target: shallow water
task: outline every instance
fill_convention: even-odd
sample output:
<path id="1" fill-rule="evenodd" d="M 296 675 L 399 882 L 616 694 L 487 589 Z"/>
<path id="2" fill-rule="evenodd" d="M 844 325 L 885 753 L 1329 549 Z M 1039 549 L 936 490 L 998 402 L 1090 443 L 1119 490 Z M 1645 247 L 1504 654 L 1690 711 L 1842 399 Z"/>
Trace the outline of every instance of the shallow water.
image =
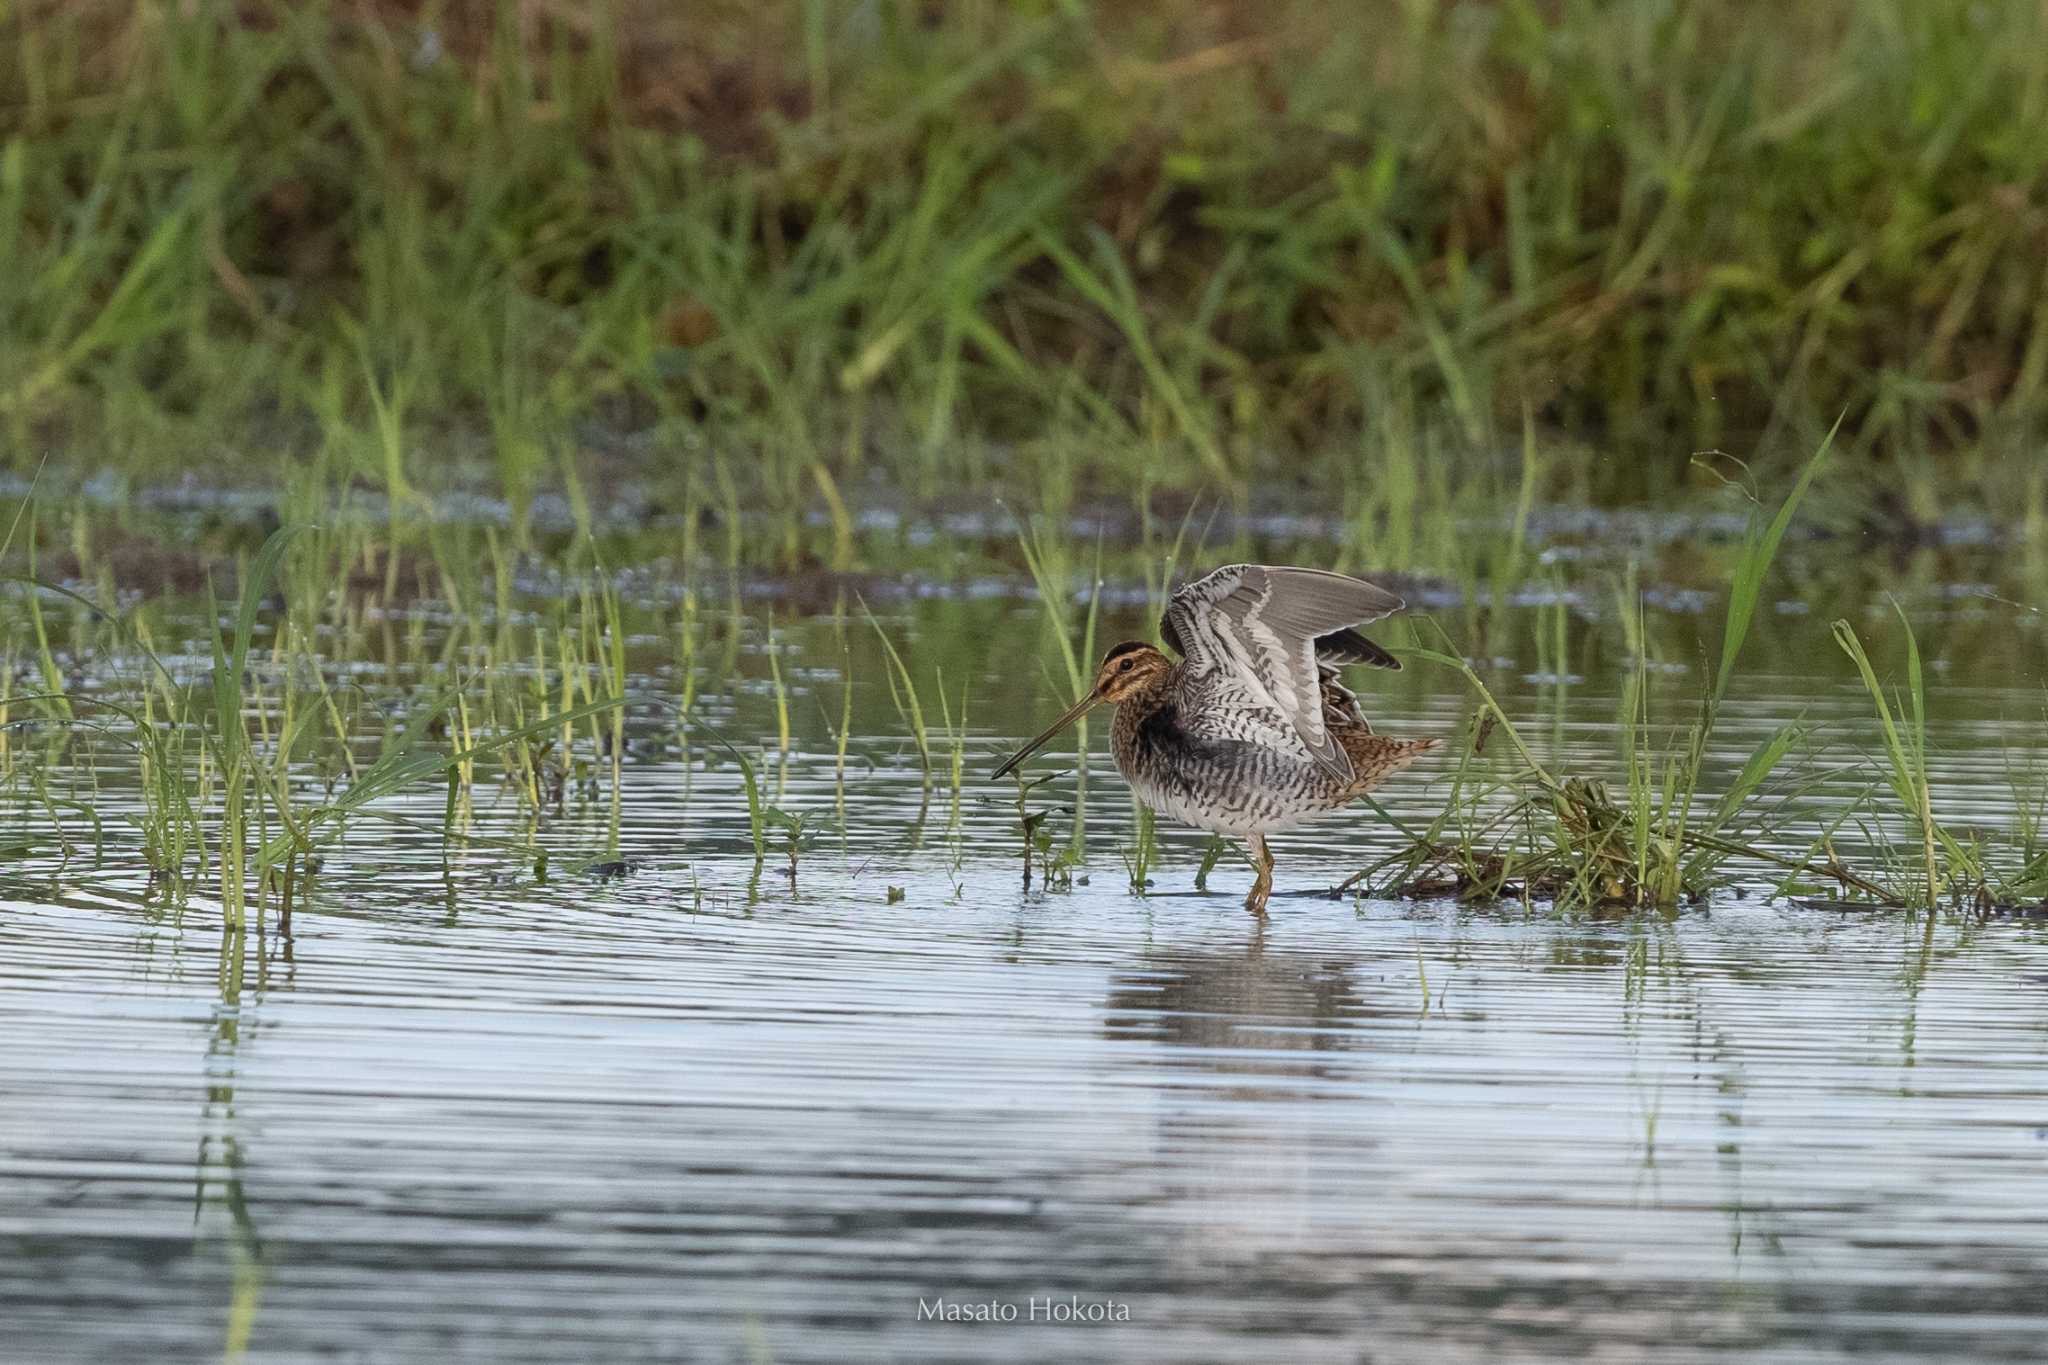
<path id="1" fill-rule="evenodd" d="M 1060 892 L 1022 886 L 1011 790 L 968 782 L 957 819 L 943 787 L 920 823 L 916 774 L 873 661 L 859 663 L 845 830 L 826 829 L 789 879 L 774 853 L 756 878 L 737 769 L 649 741 L 626 769 L 617 844 L 632 873 L 609 881 L 576 870 L 607 851 L 604 801 L 572 806 L 545 834 L 558 856 L 546 881 L 518 860 L 399 825 L 358 823 L 301 900 L 295 932 L 224 950 L 214 902 L 160 905 L 118 832 L 135 777 L 106 746 L 92 755 L 106 851 L 0 865 L 0 1309 L 13 1359 L 308 1360 L 1093 1360 L 2038 1359 L 2048 1316 L 2048 925 L 1809 910 L 1771 900 L 1760 870 L 1701 908 L 1618 918 L 1316 895 L 1400 842 L 1367 811 L 1278 839 L 1281 894 L 1262 928 L 1238 908 L 1248 873 L 1228 860 L 1194 893 L 1198 838 L 1167 829 L 1150 896 L 1127 888 L 1130 810 L 1094 739 L 1085 879 Z M 2011 821 L 2010 771 L 2037 756 L 2039 630 L 2024 614 L 1986 620 L 1974 596 L 1927 593 L 1911 602 L 1935 671 L 1942 813 L 1990 829 Z M 1826 647 L 1825 618 L 1787 602 L 1732 702 L 1712 762 L 1719 781 L 1779 722 L 1802 715 L 1816 737 L 1800 781 L 1775 791 L 1788 852 L 1874 777 L 1868 701 Z M 1547 759 L 1611 776 L 1620 685 L 1613 650 L 1543 655 L 1554 599 L 1537 594 L 1490 648 L 1490 675 Z M 1055 709 L 1059 687 L 1016 661 L 1036 608 L 973 594 L 904 621 L 916 658 L 970 684 L 970 775 Z M 826 622 L 784 619 L 778 646 L 793 687 L 793 753 L 766 774 L 782 805 L 830 814 L 840 651 Z M 1453 684 L 1413 667 L 1367 694 L 1385 731 L 1454 735 L 1469 711 Z M 756 637 L 701 703 L 724 735 L 759 737 L 773 728 Z M 1697 651 L 1666 647 L 1657 714 L 1680 721 L 1697 693 Z M 1426 821 L 1444 799 L 1443 760 L 1385 792 L 1393 817 Z M 648 640 L 634 662 L 640 696 L 673 690 L 664 644 Z M 431 790 L 388 807 L 437 826 L 442 797 Z"/>

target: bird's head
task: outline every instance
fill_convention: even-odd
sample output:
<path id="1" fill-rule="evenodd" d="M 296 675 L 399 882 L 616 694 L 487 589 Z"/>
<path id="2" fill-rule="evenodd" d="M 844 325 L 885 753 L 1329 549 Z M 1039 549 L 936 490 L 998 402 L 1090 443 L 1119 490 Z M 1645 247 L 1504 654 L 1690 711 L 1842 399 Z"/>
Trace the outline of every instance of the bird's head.
<path id="1" fill-rule="evenodd" d="M 1008 759 L 991 775 L 999 780 L 1096 705 L 1121 701 L 1161 680 L 1173 665 L 1158 648 L 1146 643 L 1130 641 L 1116 645 L 1108 651 L 1098 669 L 1092 687 L 1045 730 Z"/>
<path id="2" fill-rule="evenodd" d="M 1170 660 L 1156 647 L 1145 642 L 1125 641 L 1108 650 L 1098 670 L 1090 696 L 1097 701 L 1115 703 L 1154 684 L 1164 676 L 1171 667 Z"/>

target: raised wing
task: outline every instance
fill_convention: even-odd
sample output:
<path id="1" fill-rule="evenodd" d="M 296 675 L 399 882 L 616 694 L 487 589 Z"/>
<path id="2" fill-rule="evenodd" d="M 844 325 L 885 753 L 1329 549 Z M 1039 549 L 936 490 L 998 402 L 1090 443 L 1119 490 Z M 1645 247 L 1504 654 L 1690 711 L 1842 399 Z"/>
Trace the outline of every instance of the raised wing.
<path id="1" fill-rule="evenodd" d="M 1220 674 L 1210 682 L 1240 688 L 1255 700 L 1271 705 L 1289 724 L 1313 758 L 1342 781 L 1350 781 L 1354 773 L 1349 757 L 1329 734 L 1324 719 L 1316 656 L 1318 639 L 1330 636 L 1328 653 L 1387 666 L 1393 659 L 1348 629 L 1391 615 L 1405 604 L 1398 596 L 1362 580 L 1322 570 L 1241 564 L 1223 567 L 1174 591 L 1160 627 L 1164 639 L 1186 658 L 1188 672 L 1199 677 Z"/>

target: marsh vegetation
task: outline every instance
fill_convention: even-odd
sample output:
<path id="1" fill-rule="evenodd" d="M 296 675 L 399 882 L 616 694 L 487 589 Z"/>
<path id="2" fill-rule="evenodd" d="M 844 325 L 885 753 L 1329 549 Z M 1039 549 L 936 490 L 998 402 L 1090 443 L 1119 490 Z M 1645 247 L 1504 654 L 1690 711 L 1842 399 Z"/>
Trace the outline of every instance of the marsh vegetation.
<path id="1" fill-rule="evenodd" d="M 965 841 L 967 813 L 1007 804 L 1026 887 L 1069 888 L 1109 856 L 1141 897 L 1174 859 L 1150 815 L 1087 777 L 1028 772 L 1010 796 L 977 779 L 1005 739 L 1024 729 L 1017 702 L 1079 692 L 1111 618 L 1147 635 L 1166 588 L 1188 563 L 1254 555 L 1329 558 L 1315 521 L 1297 523 L 1291 549 L 1238 529 L 1221 545 L 1191 517 L 1117 546 L 1045 516 L 955 544 L 1024 616 L 994 638 L 934 641 L 905 610 L 931 589 L 890 575 L 751 575 L 711 554 L 673 557 L 668 534 L 621 524 L 516 544 L 506 525 L 327 508 L 324 521 L 215 526 L 233 556 L 176 562 L 179 512 L 117 513 L 84 499 L 59 507 L 24 500 L 9 542 L 21 546 L 0 658 L 0 784 L 8 849 L 106 863 L 139 858 L 159 903 L 180 909 L 197 890 L 231 930 L 289 923 L 305 877 L 331 843 L 397 824 L 438 832 L 450 859 L 496 859 L 540 877 L 580 867 L 621 874 L 629 764 L 676 772 L 692 803 L 703 775 L 730 769 L 751 859 L 750 895 L 771 858 L 794 887 L 804 858 L 844 844 L 876 783 L 915 786 L 905 847 L 945 847 L 952 867 L 994 851 Z M 1558 512 L 1520 500 L 1492 536 L 1463 535 L 1456 575 L 1396 575 L 1417 609 L 1396 626 L 1402 688 L 1443 708 L 1430 721 L 1456 741 L 1422 785 L 1434 807 L 1426 819 L 1365 812 L 1372 837 L 1335 892 L 1539 903 L 1564 911 L 1678 908 L 1732 884 L 1871 907 L 1981 913 L 2040 902 L 2046 887 L 2035 812 L 2048 802 L 2030 748 L 2011 746 L 2011 819 L 1960 824 L 1936 800 L 1941 702 L 1903 596 L 1852 571 L 1782 597 L 1786 541 L 1810 578 L 1835 545 L 1803 512 L 1828 486 L 1828 443 L 1770 498 L 1731 480 L 1720 521 L 1691 523 L 1664 545 L 1608 546 L 1624 522 L 1603 518 L 1584 536 L 1532 529 Z M 1865 704 L 1854 753 L 1794 713 L 1778 714 L 1731 765 L 1720 729 L 1746 658 L 1789 656 L 1821 678 L 1846 674 Z M 1563 698 L 1589 674 L 1618 689 L 1606 748 L 1562 747 L 1527 710 L 1497 695 L 1508 679 L 1540 677 Z M 2031 643 L 2030 585 L 2012 582 L 1972 599 L 2013 627 L 2007 649 Z M 1639 554 L 1691 557 L 1712 589 L 1654 582 Z M 123 579 L 139 561 L 150 575 L 194 574 L 193 593 L 139 592 Z M 1201 885 L 1229 853 L 1205 845 L 1193 871 Z M 830 756 L 821 797 L 806 754 Z M 97 793 L 111 781 L 134 798 L 110 804 Z M 988 694 L 1012 708 L 991 727 Z"/>
<path id="2" fill-rule="evenodd" d="M 1834 0 L 1780 8 L 1713 0 L 1644 5 L 1087 3 L 659 5 L 17 4 L 0 18 L 0 452 L 24 475 L 56 447 L 66 485 L 100 471 L 142 487 L 194 470 L 213 483 L 273 485 L 280 465 L 375 491 L 402 513 L 451 488 L 505 500 L 518 529 L 536 502 L 614 500 L 714 523 L 708 548 L 751 564 L 897 565 L 895 520 L 958 506 L 991 489 L 1046 515 L 1207 494 L 1241 508 L 1312 498 L 1360 528 L 1391 564 L 1414 564 L 1475 482 L 1512 499 L 1522 422 L 1559 434 L 1540 495 L 1562 501 L 1684 501 L 1712 485 L 1689 467 L 1693 450 L 1808 451 L 1845 414 L 1835 500 L 1890 536 L 1932 535 L 1960 505 L 2040 530 L 2048 484 L 2035 454 L 2048 419 L 2048 329 L 2039 306 L 2048 158 L 2048 35 L 2038 6 L 1951 0 Z"/>

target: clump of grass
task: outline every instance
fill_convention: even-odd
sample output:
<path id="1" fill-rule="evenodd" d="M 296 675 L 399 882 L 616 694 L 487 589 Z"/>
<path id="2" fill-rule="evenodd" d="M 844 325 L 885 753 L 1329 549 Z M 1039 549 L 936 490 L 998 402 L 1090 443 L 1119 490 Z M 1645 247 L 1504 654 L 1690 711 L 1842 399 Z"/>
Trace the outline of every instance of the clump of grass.
<path id="1" fill-rule="evenodd" d="M 180 682 L 153 647 L 145 621 L 110 615 L 70 588 L 29 583 L 28 587 L 72 602 L 148 664 L 139 696 L 128 699 L 99 692 L 65 692 L 69 729 L 113 736 L 136 751 L 141 775 L 139 833 L 151 883 L 181 907 L 188 890 L 210 875 L 217 884 L 224 925 L 231 937 L 265 929 L 267 906 L 275 896 L 274 923 L 289 935 L 296 883 L 317 861 L 320 849 L 358 817 L 410 821 L 379 806 L 415 785 L 441 779 L 448 788 L 442 840 L 487 843 L 459 827 L 457 793 L 471 783 L 480 762 L 527 748 L 540 735 L 566 743 L 576 727 L 618 710 L 621 696 L 567 683 L 563 706 L 534 717 L 490 724 L 490 734 L 479 734 L 459 685 L 429 687 L 404 721 L 384 732 L 375 759 L 334 764 L 324 799 L 308 799 L 294 782 L 309 751 L 324 740 L 347 751 L 353 738 L 349 721 L 311 653 L 312 630 L 293 614 L 307 610 L 304 597 L 288 591 L 268 651 L 258 651 L 255 638 L 277 583 L 293 580 L 283 569 L 305 529 L 287 525 L 270 535 L 240 569 L 237 599 L 226 622 L 209 591 L 202 639 L 211 656 L 204 684 Z M 428 656 L 416 639 L 403 647 L 414 659 Z M 92 779 L 90 753 L 80 756 L 77 770 Z"/>
<path id="2" fill-rule="evenodd" d="M 1897 610 L 1905 635 L 1908 653 L 1908 679 L 1901 712 L 1896 714 L 1854 629 L 1846 620 L 1837 620 L 1832 629 L 1837 643 L 1855 664 L 1873 704 L 1883 734 L 1888 778 L 1895 796 L 1916 831 L 1920 846 L 1925 879 L 1915 899 L 1918 904 L 1931 909 L 1938 901 L 1945 882 L 1937 847 L 1945 844 L 1952 856 L 1961 852 L 1934 817 L 1927 763 L 1925 690 L 1917 640 L 1901 609 Z"/>
<path id="3" fill-rule="evenodd" d="M 218 610 L 208 593 L 209 616 L 216 622 L 210 641 L 213 655 L 211 748 L 220 774 L 222 792 L 219 819 L 219 884 L 224 920 L 237 933 L 244 927 L 249 848 L 248 805 L 251 786 L 270 775 L 257 772 L 260 757 L 250 743 L 243 711 L 251 638 L 260 606 L 294 531 L 284 527 L 270 536 L 242 575 L 241 593 L 231 641 L 223 637 L 218 625 Z M 258 871 L 268 871 L 261 859 Z"/>
<path id="4" fill-rule="evenodd" d="M 2048 837 L 2048 783 L 2037 757 L 2023 769 L 2012 766 L 2008 758 L 2007 776 L 2013 814 L 2013 839 L 2019 858 L 2019 866 L 2006 881 L 2007 892 L 2015 900 L 2048 901 Z"/>
<path id="5" fill-rule="evenodd" d="M 1836 620 L 1832 629 L 1835 640 L 1856 667 L 1870 700 L 1883 738 L 1884 779 L 1912 833 L 1911 855 L 1901 861 L 1914 872 L 1902 878 L 1897 902 L 1932 911 L 1944 901 L 1984 911 L 2042 897 L 2042 859 L 2036 843 L 2042 791 L 2015 779 L 2013 843 L 2019 854 L 2017 866 L 1991 856 L 1994 851 L 1979 837 L 1967 842 L 1936 816 L 1930 775 L 1927 695 L 1918 638 L 1897 600 L 1892 603 L 1906 643 L 1906 676 L 1903 688 L 1887 692 L 1856 630 L 1845 620 Z"/>
<path id="6" fill-rule="evenodd" d="M 1395 885 L 1411 894 L 1451 894 L 1480 899 L 1508 896 L 1587 906 L 1668 907 L 1703 897 L 1725 862 L 1741 857 L 1831 878 L 1861 890 L 1876 888 L 1834 862 L 1797 861 L 1731 835 L 1730 826 L 1792 746 L 1796 732 L 1783 727 L 1759 745 L 1711 811 L 1697 812 L 1708 746 L 1761 596 L 1762 585 L 1793 517 L 1829 453 L 1833 438 L 1820 445 L 1773 516 L 1754 515 L 1735 564 L 1717 669 L 1683 746 L 1659 760 L 1646 746 L 1646 657 L 1637 652 L 1632 711 L 1622 728 L 1625 787 L 1620 798 L 1599 778 L 1553 774 L 1538 758 L 1467 659 L 1440 650 L 1416 649 L 1415 656 L 1458 672 L 1479 700 L 1470 743 L 1463 747 L 1443 815 L 1412 836 L 1410 847 L 1360 877 L 1395 866 Z M 1488 739 L 1497 731 L 1519 761 L 1502 804 L 1501 790 L 1477 777 L 1475 764 Z"/>

